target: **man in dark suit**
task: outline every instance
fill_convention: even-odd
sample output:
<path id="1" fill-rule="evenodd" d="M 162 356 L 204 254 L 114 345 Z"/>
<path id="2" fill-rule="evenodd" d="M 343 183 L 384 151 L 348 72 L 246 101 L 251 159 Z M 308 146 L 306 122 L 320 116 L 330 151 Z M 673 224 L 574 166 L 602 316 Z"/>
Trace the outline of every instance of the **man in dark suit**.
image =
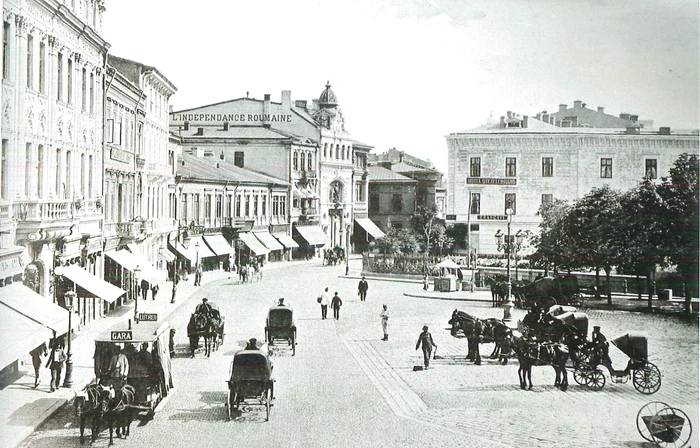
<path id="1" fill-rule="evenodd" d="M 361 280 L 358 285 L 358 292 L 361 301 L 365 301 L 368 289 L 368 284 L 364 276 L 363 276 Z"/>
<path id="2" fill-rule="evenodd" d="M 433 347 L 437 348 L 437 346 L 434 342 L 432 336 L 428 331 L 428 326 L 424 326 L 416 344 L 416 351 L 421 346 L 424 357 L 424 368 L 427 370 L 429 367 L 429 362 Z"/>
<path id="3" fill-rule="evenodd" d="M 340 308 L 342 305 L 342 301 L 338 294 L 338 292 L 336 291 L 331 301 L 331 307 L 333 310 L 334 315 L 334 319 L 338 320 L 339 318 L 339 314 Z"/>

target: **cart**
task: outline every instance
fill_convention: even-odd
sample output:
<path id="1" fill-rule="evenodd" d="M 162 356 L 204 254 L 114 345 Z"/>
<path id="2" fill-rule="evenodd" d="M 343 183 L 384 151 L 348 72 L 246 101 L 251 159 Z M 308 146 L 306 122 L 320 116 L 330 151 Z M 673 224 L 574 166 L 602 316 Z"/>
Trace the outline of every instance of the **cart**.
<path id="1" fill-rule="evenodd" d="M 580 384 L 584 384 L 593 390 L 600 390 L 605 386 L 606 379 L 601 366 L 606 368 L 613 383 L 627 383 L 631 377 L 634 388 L 647 396 L 656 392 L 661 388 L 661 372 L 657 366 L 648 361 L 647 339 L 644 334 L 636 332 L 630 332 L 624 335 L 609 341 L 630 358 L 624 370 L 617 370 L 609 363 L 600 363 L 595 354 L 584 353 L 581 359 L 585 359 L 589 362 L 581 364 L 574 374 L 575 380 Z"/>
<path id="2" fill-rule="evenodd" d="M 99 335 L 95 340 L 94 369 L 96 377 L 101 382 L 108 382 L 110 377 L 109 365 L 116 347 L 121 348 L 129 362 L 129 370 L 126 383 L 135 389 L 135 402 L 131 407 L 137 411 L 137 416 L 143 420 L 149 420 L 153 418 L 156 408 L 167 395 L 173 386 L 171 362 L 169 349 L 170 323 L 142 321 L 132 326 L 131 321 L 119 323 Z"/>
<path id="3" fill-rule="evenodd" d="M 686 446 L 689 442 L 692 434 L 692 424 L 686 413 L 679 409 L 672 407 L 665 403 L 659 401 L 656 401 L 645 404 L 639 411 L 637 415 L 636 422 L 638 431 L 643 438 L 661 447 L 671 447 L 678 448 Z"/>
<path id="4" fill-rule="evenodd" d="M 234 354 L 229 373 L 227 401 L 225 405 L 229 422 L 232 417 L 232 412 L 239 409 L 243 405 L 251 406 L 256 405 L 264 406 L 266 411 L 266 421 L 269 421 L 271 402 L 274 397 L 274 380 L 272 374 L 273 367 L 268 355 L 260 350 L 240 350 Z"/>
<path id="5" fill-rule="evenodd" d="M 269 308 L 266 321 L 265 332 L 266 340 L 268 344 L 269 354 L 273 354 L 276 348 L 280 342 L 286 343 L 294 356 L 296 351 L 296 328 L 293 310 L 286 306 L 278 306 Z"/>

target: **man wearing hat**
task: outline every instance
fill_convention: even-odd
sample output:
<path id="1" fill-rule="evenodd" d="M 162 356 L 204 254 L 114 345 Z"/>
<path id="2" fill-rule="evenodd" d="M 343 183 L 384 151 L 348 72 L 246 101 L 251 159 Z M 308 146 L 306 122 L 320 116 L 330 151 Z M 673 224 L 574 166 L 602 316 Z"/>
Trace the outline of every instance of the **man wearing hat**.
<path id="1" fill-rule="evenodd" d="M 197 306 L 195 312 L 200 312 L 204 314 L 209 314 L 211 310 L 211 307 L 208 303 L 208 299 L 203 297 L 202 302 L 202 303 Z"/>
<path id="2" fill-rule="evenodd" d="M 285 306 L 284 302 L 284 298 L 280 298 L 279 297 L 277 306 Z"/>
<path id="3" fill-rule="evenodd" d="M 432 336 L 428 331 L 428 326 L 423 326 L 422 332 L 419 336 L 416 346 L 416 351 L 422 345 L 422 349 L 424 358 L 424 368 L 427 370 L 429 367 L 429 363 L 430 357 L 433 347 L 437 348 L 437 346 L 434 342 Z"/>
<path id="4" fill-rule="evenodd" d="M 600 331 L 601 326 L 594 326 L 592 336 L 592 343 L 595 353 L 595 364 L 600 363 L 604 365 L 611 365 L 611 361 L 609 357 L 609 345 L 606 338 Z"/>
<path id="5" fill-rule="evenodd" d="M 365 301 L 366 299 L 368 288 L 368 283 L 365 278 L 364 275 L 361 280 L 358 284 L 358 294 L 360 298 L 361 301 Z"/>
<path id="6" fill-rule="evenodd" d="M 257 350 L 257 339 L 255 338 L 251 338 L 247 343 L 245 350 Z"/>

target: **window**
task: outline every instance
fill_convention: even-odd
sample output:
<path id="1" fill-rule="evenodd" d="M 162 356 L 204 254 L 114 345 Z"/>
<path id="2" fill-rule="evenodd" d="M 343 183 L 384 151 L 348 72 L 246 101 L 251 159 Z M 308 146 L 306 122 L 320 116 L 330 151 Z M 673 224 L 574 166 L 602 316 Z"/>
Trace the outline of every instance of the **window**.
<path id="1" fill-rule="evenodd" d="M 30 196 L 31 188 L 31 167 L 33 159 L 32 156 L 32 143 L 26 143 L 25 162 L 25 196 L 28 197 Z"/>
<path id="2" fill-rule="evenodd" d="M 400 194 L 394 193 L 396 194 L 392 194 L 392 198 L 391 203 L 392 211 L 396 212 L 400 212 L 403 211 L 403 199 L 402 194 Z"/>
<path id="3" fill-rule="evenodd" d="M 40 93 L 45 93 L 45 83 L 46 71 L 45 73 L 46 65 L 46 47 L 44 42 L 40 42 L 39 47 L 39 89 Z"/>
<path id="4" fill-rule="evenodd" d="M 63 66 L 63 54 L 59 52 L 57 56 L 57 98 L 60 102 L 63 98 L 62 93 Z"/>
<path id="5" fill-rule="evenodd" d="M 94 83 L 95 85 L 94 77 L 94 73 L 90 73 L 89 98 L 89 112 L 92 114 L 94 111 Z"/>
<path id="6" fill-rule="evenodd" d="M 507 157 L 506 159 L 505 174 L 506 177 L 515 177 L 516 175 L 516 158 L 512 157 Z"/>
<path id="7" fill-rule="evenodd" d="M 470 159 L 470 177 L 480 177 L 481 175 L 481 158 L 479 157 L 473 157 L 471 158 Z"/>
<path id="8" fill-rule="evenodd" d="M 612 178 L 612 158 L 601 158 L 600 161 L 600 177 L 603 178 Z"/>
<path id="9" fill-rule="evenodd" d="M 480 193 L 472 193 L 471 196 L 471 205 L 470 214 L 476 215 L 480 214 Z"/>
<path id="10" fill-rule="evenodd" d="M 182 194 L 181 201 L 180 219 L 184 222 L 186 223 L 187 219 L 187 194 Z"/>
<path id="11" fill-rule="evenodd" d="M 84 198 L 86 197 L 85 191 L 86 169 L 86 158 L 84 153 L 82 153 L 80 159 L 80 187 L 81 197 Z"/>
<path id="12" fill-rule="evenodd" d="M 293 169 L 296 171 L 298 171 L 299 167 L 299 155 L 298 151 L 294 151 L 293 158 Z"/>
<path id="13" fill-rule="evenodd" d="M 282 196 L 284 197 L 280 197 L 280 215 L 282 216 L 286 216 L 286 197 Z"/>
<path id="14" fill-rule="evenodd" d="M 246 195 L 245 198 L 245 216 L 248 217 L 250 216 L 250 209 L 251 197 L 248 195 Z"/>
<path id="15" fill-rule="evenodd" d="M 307 156 L 307 170 L 311 171 L 312 169 L 312 155 L 310 152 Z"/>
<path id="16" fill-rule="evenodd" d="M 274 216 L 278 216 L 279 214 L 279 206 L 280 200 L 279 202 L 280 197 L 278 196 L 273 196 L 272 215 Z"/>
<path id="17" fill-rule="evenodd" d="M 326 158 L 327 158 L 327 154 L 328 144 L 326 143 L 324 143 L 323 152 L 323 157 Z"/>
<path id="18" fill-rule="evenodd" d="M 507 214 L 506 210 L 511 209 L 514 215 L 515 213 L 516 215 L 516 194 L 514 193 L 506 193 L 505 195 L 504 214 Z"/>
<path id="19" fill-rule="evenodd" d="M 33 37 L 30 33 L 27 36 L 27 54 L 26 52 L 27 61 L 26 84 L 27 88 L 33 88 L 33 78 L 34 74 L 33 69 L 34 46 Z"/>
<path id="20" fill-rule="evenodd" d="M 216 206 L 216 218 L 220 219 L 222 217 L 223 209 L 223 196 L 221 195 L 217 195 Z"/>
<path id="21" fill-rule="evenodd" d="M 81 108 L 82 112 L 86 112 L 87 108 L 87 72 L 85 68 L 83 68 L 82 71 L 82 77 L 81 100 Z"/>
<path id="22" fill-rule="evenodd" d="M 257 217 L 258 215 L 259 217 L 259 205 L 258 196 L 257 194 L 253 196 L 253 216 Z"/>
<path id="23" fill-rule="evenodd" d="M 89 155 L 88 172 L 88 194 L 91 199 L 93 196 L 93 176 L 94 164 L 93 155 Z"/>
<path id="24" fill-rule="evenodd" d="M 365 186 L 364 182 L 356 182 L 355 187 L 355 200 L 358 202 L 364 202 L 365 200 Z"/>
<path id="25" fill-rule="evenodd" d="M 241 195 L 237 195 L 235 201 L 235 216 L 237 217 L 241 217 Z"/>
<path id="26" fill-rule="evenodd" d="M 553 177 L 553 157 L 543 157 L 542 160 L 542 177 Z"/>
<path id="27" fill-rule="evenodd" d="M 55 191 L 56 197 L 60 197 L 61 187 L 62 178 L 61 177 L 61 149 L 57 147 L 56 151 L 55 164 L 56 169 L 55 186 Z"/>
<path id="28" fill-rule="evenodd" d="M 234 165 L 238 167 L 244 168 L 244 152 L 240 151 L 236 151 L 234 154 Z"/>
<path id="29" fill-rule="evenodd" d="M 43 162 L 44 156 L 44 145 L 38 145 L 37 150 L 37 188 L 36 193 L 38 198 L 43 198 L 44 191 L 44 184 L 43 180 L 44 172 L 44 166 Z"/>
<path id="30" fill-rule="evenodd" d="M 0 199 L 8 199 L 8 176 L 8 163 L 7 161 L 9 140 L 3 138 L 0 158 Z"/>
<path id="31" fill-rule="evenodd" d="M 143 142 L 144 138 L 143 129 L 143 122 L 139 121 L 137 127 L 137 146 L 135 150 L 136 154 L 141 154 L 143 151 Z"/>
<path id="32" fill-rule="evenodd" d="M 303 170 L 304 170 L 306 163 L 306 154 L 303 152 L 301 152 L 300 157 L 300 169 Z"/>
<path id="33" fill-rule="evenodd" d="M 339 149 L 340 149 L 338 144 L 336 144 L 335 147 L 335 159 L 339 159 Z"/>
<path id="34" fill-rule="evenodd" d="M 262 208 L 261 206 L 262 212 L 262 216 L 267 216 L 267 197 L 268 196 L 264 195 L 262 197 Z"/>
<path id="35" fill-rule="evenodd" d="M 426 206 L 428 193 L 426 189 L 424 188 L 418 188 L 416 191 L 416 205 L 421 206 Z"/>
<path id="36" fill-rule="evenodd" d="M 193 198 L 193 218 L 196 223 L 199 223 L 200 219 L 200 206 L 199 195 L 194 193 Z"/>
<path id="37" fill-rule="evenodd" d="M 553 194 L 542 194 L 541 197 L 541 205 L 544 206 L 553 203 Z"/>
<path id="38" fill-rule="evenodd" d="M 4 80 L 9 79 L 10 69 L 10 26 L 9 22 L 3 22 L 3 54 L 2 77 Z"/>
<path id="39" fill-rule="evenodd" d="M 645 177 L 648 179 L 656 179 L 657 177 L 657 159 L 646 159 L 645 162 Z"/>
<path id="40" fill-rule="evenodd" d="M 341 159 L 345 159 L 346 152 L 345 145 L 342 145 L 341 150 Z"/>
<path id="41" fill-rule="evenodd" d="M 228 198 L 228 200 L 226 202 L 226 212 L 225 216 L 230 219 L 233 215 L 232 214 L 232 208 L 233 196 L 229 195 Z"/>
<path id="42" fill-rule="evenodd" d="M 72 75 L 73 77 L 73 61 L 70 59 L 68 59 L 67 64 L 67 103 L 71 105 L 73 101 L 72 97 L 73 81 Z"/>
<path id="43" fill-rule="evenodd" d="M 72 172 L 71 168 L 72 162 L 72 151 L 66 151 L 66 161 L 65 159 L 66 167 L 65 186 L 64 195 L 64 199 L 71 199 L 72 192 L 72 188 L 71 184 L 72 180 Z"/>

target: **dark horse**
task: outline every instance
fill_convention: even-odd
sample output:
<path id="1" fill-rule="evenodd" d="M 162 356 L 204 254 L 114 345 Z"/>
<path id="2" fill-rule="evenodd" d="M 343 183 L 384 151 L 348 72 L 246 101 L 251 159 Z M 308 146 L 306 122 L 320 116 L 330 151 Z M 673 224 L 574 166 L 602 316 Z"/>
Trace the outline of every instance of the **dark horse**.
<path id="1" fill-rule="evenodd" d="M 570 350 L 576 346 L 575 333 L 565 332 L 561 342 L 552 341 L 540 342 L 521 336 L 513 336 L 512 341 L 512 348 L 518 358 L 519 364 L 518 372 L 521 389 L 532 390 L 531 370 L 533 366 L 552 366 L 555 371 L 555 386 L 564 392 L 568 387 L 568 378 L 566 366 L 567 360 L 571 357 L 577 363 L 576 354 Z"/>
<path id="2" fill-rule="evenodd" d="M 191 317 L 187 327 L 187 331 L 190 342 L 191 357 L 195 357 L 195 351 L 199 346 L 199 338 L 203 336 L 205 344 L 205 353 L 207 357 L 210 357 L 212 350 L 217 350 L 220 340 L 222 337 L 220 330 L 222 326 L 222 320 L 218 313 L 212 312 L 207 313 L 203 312 L 194 312 Z"/>
<path id="3" fill-rule="evenodd" d="M 479 348 L 479 343 L 495 343 L 495 347 L 489 358 L 494 359 L 500 355 L 503 346 L 507 341 L 511 331 L 503 321 L 493 318 L 485 319 L 481 319 L 458 310 L 454 310 L 452 317 L 448 322 L 451 326 L 451 335 L 456 338 L 461 333 L 467 338 L 468 352 L 466 359 L 473 361 L 477 365 L 481 365 L 481 359 Z"/>
<path id="4" fill-rule="evenodd" d="M 110 438 L 109 444 L 113 445 L 113 436 L 115 427 L 117 437 L 126 439 L 130 433 L 130 427 L 134 414 L 133 406 L 135 399 L 135 389 L 129 385 L 125 385 L 116 390 L 111 386 L 107 386 L 100 384 L 90 384 L 85 389 L 85 395 L 77 396 L 74 402 L 80 427 L 80 444 L 84 444 L 84 432 L 86 420 L 91 417 L 91 443 L 94 443 L 100 430 L 101 422 L 105 421 L 109 424 Z"/>

